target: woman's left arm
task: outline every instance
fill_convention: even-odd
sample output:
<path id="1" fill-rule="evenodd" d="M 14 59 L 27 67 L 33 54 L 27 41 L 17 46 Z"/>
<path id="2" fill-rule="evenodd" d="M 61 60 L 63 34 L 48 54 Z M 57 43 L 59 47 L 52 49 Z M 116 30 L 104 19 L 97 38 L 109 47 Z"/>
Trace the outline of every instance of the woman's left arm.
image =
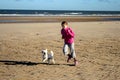
<path id="1" fill-rule="evenodd" d="M 71 28 L 70 29 L 69 27 L 68 32 L 71 37 L 74 37 L 75 34 Z"/>

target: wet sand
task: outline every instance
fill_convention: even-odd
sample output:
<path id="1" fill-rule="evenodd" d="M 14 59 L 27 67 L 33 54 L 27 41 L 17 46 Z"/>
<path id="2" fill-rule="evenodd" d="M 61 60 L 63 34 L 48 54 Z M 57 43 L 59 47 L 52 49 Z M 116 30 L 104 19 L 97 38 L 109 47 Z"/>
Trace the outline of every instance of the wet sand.
<path id="1" fill-rule="evenodd" d="M 43 16 L 31 16 L 33 17 L 27 16 L 10 16 L 12 17 L 8 16 L 10 17 L 6 16 L 1 16 L 0 19 L 0 23 L 36 23 L 45 22 L 43 23 L 48 22 L 60 22 L 64 20 L 66 21 L 73 22 L 87 22 L 102 21 L 120 21 L 120 16 L 70 16 L 72 17 L 68 16 L 45 16 L 47 17 Z"/>
<path id="2" fill-rule="evenodd" d="M 61 38 L 60 30 L 61 28 L 60 23 L 56 22 L 52 23 L 51 22 L 45 23 L 12 23 L 0 24 L 0 80 L 120 80 L 120 22 L 118 21 L 114 22 L 114 21 L 109 22 L 104 21 L 100 22 L 70 22 L 68 26 L 72 27 L 76 35 L 75 40 L 75 46 L 78 62 L 79 60 L 79 65 L 77 66 L 73 66 L 73 60 L 70 61 L 70 63 L 67 63 L 65 58 L 62 52 L 63 41 Z M 54 65 L 49 65 L 45 63 L 42 63 L 41 50 L 46 48 L 54 51 L 56 64 Z"/>

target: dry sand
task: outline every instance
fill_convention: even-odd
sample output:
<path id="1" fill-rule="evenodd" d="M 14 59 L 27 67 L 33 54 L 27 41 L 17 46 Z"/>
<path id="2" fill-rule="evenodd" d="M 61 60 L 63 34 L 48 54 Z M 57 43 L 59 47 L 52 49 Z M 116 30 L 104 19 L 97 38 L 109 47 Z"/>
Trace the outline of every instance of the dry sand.
<path id="1" fill-rule="evenodd" d="M 62 52 L 63 40 L 61 40 L 61 36 L 60 31 L 61 28 L 60 23 L 14 23 L 10 24 L 8 23 L 4 24 L 0 24 L 0 80 L 120 80 L 120 22 L 119 21 L 115 22 L 72 22 L 68 24 L 72 27 L 76 34 L 75 41 L 75 45 L 77 57 L 79 64 L 78 66 L 72 66 L 73 62 L 72 59 L 70 63 L 67 63 L 65 58 Z M 56 64 L 54 65 L 50 65 L 44 64 L 40 61 L 42 60 L 41 55 L 41 50 L 46 48 L 54 51 L 55 55 Z"/>

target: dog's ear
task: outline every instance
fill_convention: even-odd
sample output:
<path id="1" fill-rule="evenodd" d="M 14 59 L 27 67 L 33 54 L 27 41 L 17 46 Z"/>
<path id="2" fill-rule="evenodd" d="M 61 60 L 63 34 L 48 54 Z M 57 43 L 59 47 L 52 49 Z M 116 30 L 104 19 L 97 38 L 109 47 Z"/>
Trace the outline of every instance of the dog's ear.
<path id="1" fill-rule="evenodd" d="M 44 50 L 40 51 L 43 53 L 46 51 Z"/>
<path id="2" fill-rule="evenodd" d="M 41 52 L 43 53 L 43 49 Z"/>
<path id="3" fill-rule="evenodd" d="M 48 52 L 47 48 L 46 50 L 46 54 Z"/>

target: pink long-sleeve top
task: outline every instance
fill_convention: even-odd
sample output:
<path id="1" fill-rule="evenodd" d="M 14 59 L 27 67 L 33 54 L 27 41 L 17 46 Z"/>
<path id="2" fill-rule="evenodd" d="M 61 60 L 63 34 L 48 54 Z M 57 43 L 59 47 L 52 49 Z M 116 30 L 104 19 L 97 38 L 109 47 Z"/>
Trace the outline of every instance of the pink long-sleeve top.
<path id="1" fill-rule="evenodd" d="M 71 28 L 68 27 L 66 28 L 61 29 L 62 39 L 64 39 L 64 42 L 70 44 L 72 44 L 74 42 L 74 38 L 75 34 Z"/>

